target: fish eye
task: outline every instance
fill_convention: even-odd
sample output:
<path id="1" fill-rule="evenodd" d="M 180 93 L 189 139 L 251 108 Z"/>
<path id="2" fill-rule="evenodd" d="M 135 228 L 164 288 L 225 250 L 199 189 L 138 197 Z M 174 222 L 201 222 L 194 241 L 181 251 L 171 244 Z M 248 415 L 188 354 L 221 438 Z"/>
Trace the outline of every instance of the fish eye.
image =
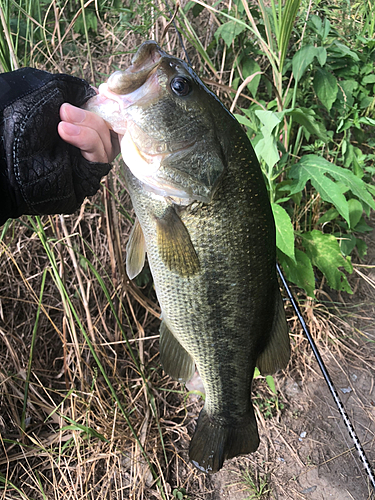
<path id="1" fill-rule="evenodd" d="M 170 86 L 173 92 L 174 93 L 178 96 L 184 96 L 188 95 L 191 91 L 191 85 L 189 81 L 185 78 L 178 76 L 174 78 L 170 81 Z"/>

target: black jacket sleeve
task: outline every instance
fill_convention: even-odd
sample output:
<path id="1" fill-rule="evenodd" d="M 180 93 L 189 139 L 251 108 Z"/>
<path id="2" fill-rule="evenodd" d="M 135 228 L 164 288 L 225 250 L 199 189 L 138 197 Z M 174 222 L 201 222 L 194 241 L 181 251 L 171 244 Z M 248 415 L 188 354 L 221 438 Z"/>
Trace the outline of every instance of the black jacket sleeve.
<path id="1" fill-rule="evenodd" d="M 59 110 L 62 103 L 67 102 L 80 107 L 96 93 L 85 81 L 68 75 L 60 74 L 55 75 L 31 68 L 24 68 L 13 72 L 0 74 L 0 225 L 10 218 L 15 218 L 23 214 L 34 214 L 73 213 L 80 205 L 86 196 L 94 195 L 99 187 L 101 178 L 109 172 L 110 164 L 88 162 L 81 154 L 80 150 L 64 142 L 58 135 L 57 126 L 60 120 Z"/>

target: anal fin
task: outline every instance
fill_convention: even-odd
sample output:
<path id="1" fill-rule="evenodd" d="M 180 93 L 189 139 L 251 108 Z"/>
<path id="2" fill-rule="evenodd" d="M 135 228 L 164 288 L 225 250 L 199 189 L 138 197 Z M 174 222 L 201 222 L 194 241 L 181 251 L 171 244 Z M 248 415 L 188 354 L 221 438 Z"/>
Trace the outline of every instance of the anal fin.
<path id="1" fill-rule="evenodd" d="M 282 299 L 279 289 L 277 290 L 276 297 L 275 314 L 270 338 L 266 347 L 257 360 L 256 365 L 262 375 L 272 374 L 280 369 L 284 369 L 287 365 L 289 360 L 291 351 L 290 346 L 289 331 Z"/>
<path id="2" fill-rule="evenodd" d="M 162 216 L 156 219 L 157 235 L 157 243 L 161 259 L 170 270 L 184 277 L 190 276 L 196 274 L 200 268 L 199 260 L 196 252 L 190 238 L 188 231 L 173 207 L 169 207 Z"/>
<path id="3" fill-rule="evenodd" d="M 130 234 L 126 249 L 126 272 L 128 276 L 131 280 L 133 279 L 140 273 L 144 266 L 145 261 L 146 247 L 144 236 L 138 219 L 136 219 L 133 227 Z"/>
<path id="4" fill-rule="evenodd" d="M 163 320 L 160 327 L 160 354 L 162 367 L 168 375 L 177 380 L 183 382 L 189 381 L 193 376 L 195 372 L 195 363 L 193 359 L 170 331 Z"/>

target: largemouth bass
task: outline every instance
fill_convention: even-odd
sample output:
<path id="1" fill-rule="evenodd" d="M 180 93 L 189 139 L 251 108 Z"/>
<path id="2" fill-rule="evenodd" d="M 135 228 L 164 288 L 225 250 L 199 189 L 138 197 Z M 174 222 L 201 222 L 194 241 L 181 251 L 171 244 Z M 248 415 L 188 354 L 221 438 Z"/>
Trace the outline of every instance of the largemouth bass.
<path id="1" fill-rule="evenodd" d="M 86 108 L 101 115 L 121 137 L 121 149 L 125 164 L 125 177 L 137 219 L 127 246 L 127 273 L 132 280 L 144 266 L 146 251 L 162 313 L 160 336 L 161 365 L 169 375 L 180 381 L 190 381 L 197 367 L 205 389 L 206 397 L 189 449 L 190 460 L 203 472 L 217 472 L 226 459 L 255 451 L 260 443 L 251 398 L 251 388 L 255 365 L 265 375 L 286 367 L 290 354 L 289 336 L 275 269 L 275 226 L 265 185 L 256 156 L 246 135 L 236 120 L 186 63 L 165 53 L 155 42 L 146 42 L 140 46 L 129 68 L 115 73 L 99 89 L 99 95 L 89 101 Z"/>

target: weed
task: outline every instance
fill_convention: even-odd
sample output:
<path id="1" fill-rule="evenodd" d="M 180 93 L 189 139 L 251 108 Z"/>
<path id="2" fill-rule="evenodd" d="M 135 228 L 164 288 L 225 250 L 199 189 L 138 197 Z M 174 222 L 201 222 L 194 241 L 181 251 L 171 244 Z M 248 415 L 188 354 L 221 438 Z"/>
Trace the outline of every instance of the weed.
<path id="1" fill-rule="evenodd" d="M 249 493 L 249 496 L 246 497 L 246 500 L 266 500 L 269 496 L 271 490 L 269 484 L 269 478 L 267 474 L 259 472 L 260 471 L 253 472 L 249 469 L 246 469 L 242 474 L 241 482 L 245 488 L 246 494 Z"/>

